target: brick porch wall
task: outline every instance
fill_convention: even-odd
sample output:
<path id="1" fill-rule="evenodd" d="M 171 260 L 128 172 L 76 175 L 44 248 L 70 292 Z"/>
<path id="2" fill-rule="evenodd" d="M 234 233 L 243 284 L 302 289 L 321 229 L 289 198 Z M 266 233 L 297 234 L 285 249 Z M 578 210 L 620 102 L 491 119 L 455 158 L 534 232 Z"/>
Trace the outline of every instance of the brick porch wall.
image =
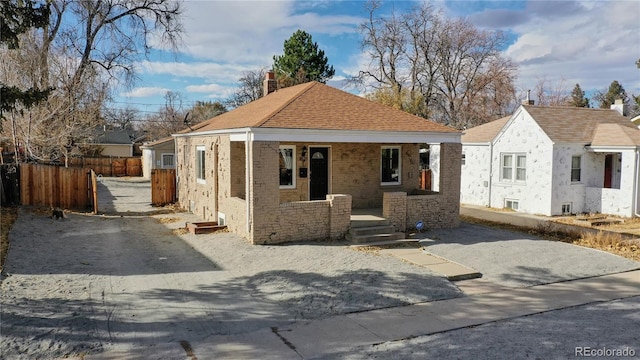
<path id="1" fill-rule="evenodd" d="M 399 231 L 415 228 L 416 221 L 422 221 L 427 228 L 449 228 L 459 226 L 461 154 L 461 144 L 451 143 L 442 143 L 441 148 L 440 179 L 440 193 L 431 195 L 409 195 L 405 192 L 389 192 L 384 194 L 383 216 L 389 219 L 394 227 Z"/>

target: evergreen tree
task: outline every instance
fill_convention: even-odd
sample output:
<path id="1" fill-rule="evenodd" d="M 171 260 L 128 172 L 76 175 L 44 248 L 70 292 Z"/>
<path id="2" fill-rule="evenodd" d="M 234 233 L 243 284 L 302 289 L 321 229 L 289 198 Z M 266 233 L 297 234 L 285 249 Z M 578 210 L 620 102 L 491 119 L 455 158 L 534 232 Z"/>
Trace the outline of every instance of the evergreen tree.
<path id="1" fill-rule="evenodd" d="M 571 94 L 571 99 L 570 103 L 572 106 L 579 107 L 584 107 L 588 108 L 590 107 L 589 103 L 589 99 L 585 97 L 585 93 L 581 88 L 579 84 L 576 84 Z"/>
<path id="2" fill-rule="evenodd" d="M 606 92 L 602 91 L 596 93 L 595 97 L 598 102 L 599 100 L 600 108 L 610 108 L 611 105 L 615 103 L 615 100 L 620 99 L 626 104 L 628 103 L 629 99 L 625 90 L 621 84 L 615 79 L 610 85 Z"/>
<path id="3" fill-rule="evenodd" d="M 334 67 L 328 64 L 328 59 L 325 55 L 324 51 L 318 48 L 318 44 L 313 42 L 311 35 L 306 32 L 298 29 L 289 39 L 284 41 L 284 54 L 280 56 L 274 56 L 274 70 L 279 77 L 280 85 L 284 87 L 312 81 L 317 81 L 323 83 L 332 78 L 335 73 Z"/>

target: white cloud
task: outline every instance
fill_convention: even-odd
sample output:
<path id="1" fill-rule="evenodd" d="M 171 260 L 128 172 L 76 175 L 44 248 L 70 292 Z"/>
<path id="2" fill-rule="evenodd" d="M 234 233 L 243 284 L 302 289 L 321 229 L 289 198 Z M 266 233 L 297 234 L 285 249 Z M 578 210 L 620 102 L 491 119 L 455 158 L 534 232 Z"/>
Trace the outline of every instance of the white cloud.
<path id="1" fill-rule="evenodd" d="M 530 8 L 526 10 L 535 13 L 511 29 L 520 35 L 514 44 L 504 52 L 519 64 L 519 81 L 521 86 L 531 88 L 540 77 L 559 80 L 565 78 L 572 86 L 578 82 L 584 90 L 604 89 L 614 80 L 618 80 L 629 93 L 640 93 L 640 74 L 634 63 L 640 56 L 640 24 L 637 19 L 640 9 L 640 2 L 618 1 L 599 2 L 575 3 L 563 3 L 565 7 L 576 11 L 564 11 L 555 8 L 556 13 L 550 14 L 554 10 L 550 3 L 545 3 L 547 7 L 544 13 L 537 2 L 531 2 Z"/>
<path id="2" fill-rule="evenodd" d="M 120 96 L 134 98 L 140 98 L 157 96 L 164 95 L 170 89 L 158 87 L 138 87 L 128 92 L 122 93 L 121 92 Z"/>

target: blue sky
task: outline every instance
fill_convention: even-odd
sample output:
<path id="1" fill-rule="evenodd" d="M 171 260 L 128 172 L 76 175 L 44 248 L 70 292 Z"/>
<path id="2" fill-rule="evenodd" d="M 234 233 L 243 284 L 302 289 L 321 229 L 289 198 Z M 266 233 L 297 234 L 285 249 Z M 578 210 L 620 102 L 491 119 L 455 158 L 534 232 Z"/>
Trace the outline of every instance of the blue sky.
<path id="1" fill-rule="evenodd" d="M 182 93 L 187 107 L 198 100 L 224 100 L 231 94 L 243 72 L 271 67 L 273 55 L 281 55 L 284 41 L 298 29 L 306 30 L 325 52 L 337 72 L 330 85 L 341 88 L 343 79 L 356 74 L 366 62 L 359 45 L 360 37 L 357 28 L 367 15 L 363 1 L 320 0 L 316 1 L 201 1 L 185 0 L 185 9 L 183 46 L 176 55 L 157 46 L 148 59 L 137 63 L 139 80 L 133 88 L 120 91 L 112 107 L 123 108 L 129 104 L 145 111 L 154 111 L 164 104 L 163 96 L 167 90 Z M 640 94 L 640 71 L 634 64 L 640 56 L 640 1 L 447 1 L 439 0 L 430 2 L 441 9 L 450 17 L 466 17 L 478 27 L 505 31 L 509 35 L 510 43 L 503 53 L 519 65 L 516 86 L 522 92 L 532 88 L 541 77 L 557 85 L 562 81 L 569 92 L 577 82 L 587 92 L 606 88 L 614 80 L 618 80 L 630 94 Z M 411 1 L 383 1 L 382 12 L 400 11 L 415 4 Z"/>

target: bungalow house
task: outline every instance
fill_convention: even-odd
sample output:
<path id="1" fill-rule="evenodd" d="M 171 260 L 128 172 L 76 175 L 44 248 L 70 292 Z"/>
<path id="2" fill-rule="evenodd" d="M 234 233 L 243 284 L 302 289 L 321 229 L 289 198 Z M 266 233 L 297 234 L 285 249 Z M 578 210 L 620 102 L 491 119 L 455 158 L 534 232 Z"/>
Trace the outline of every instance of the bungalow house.
<path id="1" fill-rule="evenodd" d="M 142 163 L 143 177 L 148 179 L 151 178 L 151 170 L 156 169 L 175 169 L 175 142 L 173 137 L 168 137 L 153 142 L 147 143 L 141 146 L 142 154 Z"/>
<path id="2" fill-rule="evenodd" d="M 255 244 L 278 243 L 303 240 L 343 238 L 350 227 L 352 209 L 382 208 L 382 213 L 398 231 L 404 231 L 420 219 L 429 227 L 453 227 L 458 225 L 460 177 L 461 134 L 456 130 L 362 98 L 317 82 L 312 82 L 276 90 L 273 74 L 268 73 L 264 83 L 267 96 L 206 121 L 197 129 L 175 134 L 178 195 L 180 204 L 207 221 L 218 221 Z M 420 194 L 418 190 L 420 165 L 419 148 L 422 143 L 439 145 L 442 161 L 439 193 Z"/>
<path id="3" fill-rule="evenodd" d="M 638 213 L 638 186 L 640 138 L 640 130 L 621 113 L 622 108 L 616 104 L 610 109 L 596 109 L 569 107 L 553 107 L 535 106 L 531 105 L 520 105 L 513 115 L 467 130 L 462 137 L 461 203 L 500 208 L 509 208 L 521 212 L 551 216 L 556 215 L 584 213 L 600 213 L 631 217 Z"/>
<path id="4" fill-rule="evenodd" d="M 100 156 L 127 157 L 133 156 L 134 146 L 134 141 L 131 137 L 131 131 L 126 129 L 109 130 L 104 127 L 95 127 L 93 134 L 89 139 L 89 144 L 101 148 Z"/>

